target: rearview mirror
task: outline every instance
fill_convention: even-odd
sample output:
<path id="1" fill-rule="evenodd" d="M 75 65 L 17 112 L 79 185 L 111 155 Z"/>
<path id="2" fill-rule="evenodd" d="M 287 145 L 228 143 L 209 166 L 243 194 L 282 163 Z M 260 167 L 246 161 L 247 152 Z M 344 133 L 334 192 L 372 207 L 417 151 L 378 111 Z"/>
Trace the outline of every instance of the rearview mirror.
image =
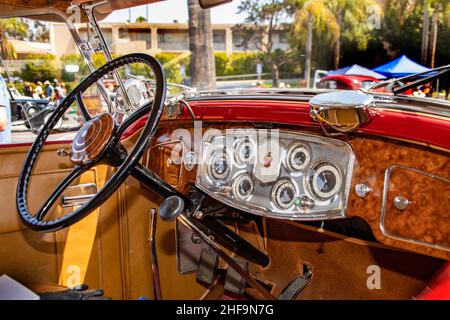
<path id="1" fill-rule="evenodd" d="M 203 9 L 207 9 L 220 5 L 231 2 L 233 0 L 199 0 L 200 7 Z"/>
<path id="2" fill-rule="evenodd" d="M 374 100 L 373 96 L 364 93 L 360 91 L 341 91 L 337 92 L 333 92 L 316 95 L 310 101 L 310 113 L 312 118 L 319 123 L 328 125 L 341 132 L 349 132 L 355 130 L 362 125 L 370 121 L 374 114 L 372 108 L 374 104 Z"/>

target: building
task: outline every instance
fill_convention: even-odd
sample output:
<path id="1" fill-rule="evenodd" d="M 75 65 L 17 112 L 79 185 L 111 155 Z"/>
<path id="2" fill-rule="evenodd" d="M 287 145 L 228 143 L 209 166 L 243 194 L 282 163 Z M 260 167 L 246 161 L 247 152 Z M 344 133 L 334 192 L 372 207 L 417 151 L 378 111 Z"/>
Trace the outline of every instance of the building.
<path id="1" fill-rule="evenodd" d="M 113 54 L 121 55 L 133 52 L 147 52 L 151 54 L 155 54 L 163 52 L 170 52 L 181 53 L 189 50 L 188 23 L 167 23 L 155 24 L 143 22 L 141 23 L 101 23 L 102 32 Z M 240 45 L 242 40 L 238 33 L 233 30 L 234 25 L 230 24 L 212 24 L 213 31 L 214 51 L 230 53 L 244 51 Z M 52 23 L 50 27 L 50 36 L 51 50 L 55 55 L 59 56 L 70 53 L 77 53 L 78 51 L 65 24 Z M 274 49 L 281 49 L 285 50 L 289 48 L 287 32 L 281 30 L 276 32 L 274 39 Z M 77 27 L 83 39 L 89 39 L 90 34 L 86 32 L 87 29 L 85 24 L 80 24 Z M 256 46 L 254 43 L 250 45 L 248 51 L 256 50 Z"/>

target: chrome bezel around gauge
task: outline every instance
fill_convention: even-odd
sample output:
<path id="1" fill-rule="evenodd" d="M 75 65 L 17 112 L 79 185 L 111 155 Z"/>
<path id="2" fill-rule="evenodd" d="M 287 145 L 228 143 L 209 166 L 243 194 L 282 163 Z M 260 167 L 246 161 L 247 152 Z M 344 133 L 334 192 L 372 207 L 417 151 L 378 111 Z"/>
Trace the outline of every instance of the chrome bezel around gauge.
<path id="1" fill-rule="evenodd" d="M 235 141 L 234 148 L 235 152 L 234 153 L 235 160 L 237 164 L 241 165 L 250 163 L 253 158 L 255 157 L 256 151 L 255 143 L 250 138 L 246 137 L 242 138 L 240 138 Z M 250 148 L 249 154 L 247 158 L 246 156 L 245 151 L 245 148 Z"/>
<path id="2" fill-rule="evenodd" d="M 208 174 L 212 179 L 217 180 L 222 180 L 227 178 L 230 172 L 230 158 L 224 146 L 216 146 L 210 153 L 210 160 L 208 160 Z M 218 159 L 221 158 L 225 161 L 226 167 L 224 171 L 222 173 L 215 171 L 215 163 L 216 159 Z"/>
<path id="3" fill-rule="evenodd" d="M 245 200 L 252 196 L 254 188 L 254 182 L 250 175 L 244 173 L 239 175 L 233 180 L 232 185 L 232 193 L 234 197 L 240 200 Z M 243 194 L 241 188 L 240 188 L 242 183 L 243 183 L 245 182 L 249 183 L 250 187 L 249 191 L 245 194 Z"/>
<path id="4" fill-rule="evenodd" d="M 301 143 L 296 143 L 289 147 L 285 160 L 285 164 L 288 169 L 294 172 L 297 172 L 305 170 L 305 169 L 309 164 L 311 160 L 311 155 L 310 150 L 305 144 Z M 305 159 L 303 163 L 299 165 L 295 161 L 295 155 L 301 152 L 305 155 Z"/>
<path id="5" fill-rule="evenodd" d="M 313 166 L 310 170 L 308 177 L 308 182 L 309 188 L 311 192 L 317 199 L 322 200 L 326 200 L 331 198 L 337 194 L 340 190 L 342 186 L 342 175 L 340 171 L 335 164 L 329 161 L 320 161 Z M 331 190 L 327 192 L 323 192 L 318 184 L 319 180 L 319 175 L 326 171 L 330 171 L 333 175 L 335 180 L 335 184 Z"/>
<path id="6" fill-rule="evenodd" d="M 271 198 L 272 202 L 276 205 L 276 207 L 283 210 L 287 210 L 291 208 L 293 206 L 297 196 L 297 191 L 295 186 L 293 182 L 289 180 L 285 179 L 278 181 L 273 187 L 271 193 Z M 290 188 L 293 193 L 292 198 L 288 203 L 283 203 L 282 198 L 281 200 L 282 195 L 281 193 L 283 188 L 287 188 L 286 187 Z"/>

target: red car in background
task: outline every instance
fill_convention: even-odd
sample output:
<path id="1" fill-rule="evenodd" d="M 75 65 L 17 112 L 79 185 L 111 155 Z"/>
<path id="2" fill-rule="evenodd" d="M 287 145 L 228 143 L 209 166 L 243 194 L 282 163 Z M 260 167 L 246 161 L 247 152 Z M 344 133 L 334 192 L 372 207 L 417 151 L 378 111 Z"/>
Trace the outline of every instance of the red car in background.
<path id="1" fill-rule="evenodd" d="M 372 85 L 380 81 L 379 79 L 372 77 L 368 76 L 352 75 L 329 75 L 331 76 L 326 76 L 321 79 L 317 84 L 317 88 L 324 89 L 330 89 L 351 90 L 355 90 L 361 88 L 367 88 Z M 386 91 L 385 88 L 382 88 L 384 93 Z"/>

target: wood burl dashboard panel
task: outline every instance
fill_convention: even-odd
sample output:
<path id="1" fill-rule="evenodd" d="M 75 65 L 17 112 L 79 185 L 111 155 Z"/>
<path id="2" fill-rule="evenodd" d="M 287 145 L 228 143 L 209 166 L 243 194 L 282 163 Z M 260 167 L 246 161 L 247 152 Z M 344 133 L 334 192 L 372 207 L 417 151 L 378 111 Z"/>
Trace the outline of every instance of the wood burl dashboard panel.
<path id="1" fill-rule="evenodd" d="M 347 209 L 347 217 L 360 217 L 369 224 L 375 237 L 383 244 L 440 258 L 450 260 L 450 161 L 449 153 L 408 143 L 373 137 L 356 136 L 344 136 L 345 140 L 352 148 L 355 155 L 355 162 Z M 159 130 L 153 147 L 151 147 L 144 158 L 144 164 L 180 191 L 186 193 L 195 182 L 197 167 L 189 171 L 180 161 L 173 161 L 172 155 L 179 154 L 181 159 L 182 152 L 180 143 L 167 143 L 171 140 L 178 140 L 172 136 L 173 129 L 166 127 Z M 356 184 L 365 184 L 371 191 L 364 197 L 358 196 L 355 191 Z M 217 129 L 232 128 L 246 128 L 248 124 L 227 126 L 222 123 L 217 125 L 204 126 L 203 131 L 213 127 Z M 284 128 L 279 129 L 323 135 L 320 130 Z M 194 137 L 192 127 L 185 127 Z M 384 216 L 383 226 L 379 225 Z"/>

